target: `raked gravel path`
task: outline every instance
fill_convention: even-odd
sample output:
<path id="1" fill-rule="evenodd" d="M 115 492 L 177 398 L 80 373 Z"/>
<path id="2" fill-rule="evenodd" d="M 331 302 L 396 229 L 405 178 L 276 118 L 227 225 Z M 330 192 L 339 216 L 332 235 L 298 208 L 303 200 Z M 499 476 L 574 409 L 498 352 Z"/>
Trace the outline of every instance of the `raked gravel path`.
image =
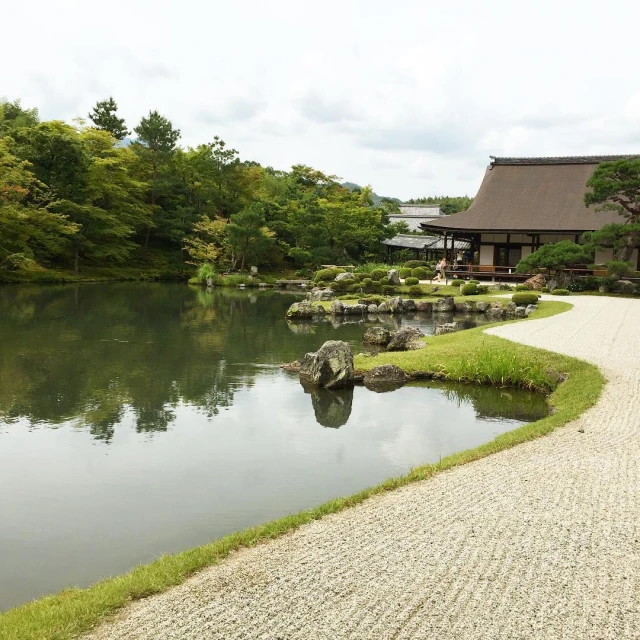
<path id="1" fill-rule="evenodd" d="M 472 639 L 640 639 L 640 300 L 586 297 L 571 297 L 575 310 L 550 318 L 517 323 L 489 330 L 495 335 L 589 360 L 601 367 L 609 381 L 598 404 L 579 419 L 550 435 L 369 500 L 357 507 L 322 519 L 278 540 L 241 552 L 161 595 L 135 603 L 85 638 L 93 640 L 323 639 Z"/>

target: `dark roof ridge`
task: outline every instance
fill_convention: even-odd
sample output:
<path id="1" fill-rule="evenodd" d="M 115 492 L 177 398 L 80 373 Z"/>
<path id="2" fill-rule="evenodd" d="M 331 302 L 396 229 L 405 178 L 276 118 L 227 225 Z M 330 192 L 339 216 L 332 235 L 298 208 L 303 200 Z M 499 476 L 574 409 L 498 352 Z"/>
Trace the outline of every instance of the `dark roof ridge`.
<path id="1" fill-rule="evenodd" d="M 489 156 L 491 159 L 491 166 L 502 165 L 548 165 L 571 164 L 598 164 L 601 162 L 614 161 L 624 159 L 639 159 L 640 155 L 634 154 L 629 154 L 625 155 L 596 155 L 574 156 L 536 157 L 501 157 Z"/>

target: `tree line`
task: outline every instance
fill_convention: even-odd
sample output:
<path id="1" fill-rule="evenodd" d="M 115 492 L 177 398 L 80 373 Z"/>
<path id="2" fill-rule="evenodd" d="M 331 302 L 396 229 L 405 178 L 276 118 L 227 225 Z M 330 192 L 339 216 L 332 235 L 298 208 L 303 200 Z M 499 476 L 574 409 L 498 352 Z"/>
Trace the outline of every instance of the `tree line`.
<path id="1" fill-rule="evenodd" d="M 374 207 L 369 187 L 354 192 L 339 185 L 337 177 L 300 164 L 285 172 L 242 158 L 219 137 L 195 147 L 180 147 L 180 130 L 166 117 L 153 109 L 131 130 L 118 114 L 117 103 L 111 98 L 98 102 L 85 120 L 78 119 L 71 124 L 57 120 L 41 121 L 36 108 L 24 108 L 19 101 L 0 101 L 0 266 L 6 269 L 53 268 L 81 270 L 87 266 L 141 265 L 159 262 L 184 265 L 210 263 L 221 271 L 242 269 L 252 265 L 299 268 L 327 263 L 340 264 L 380 258 L 380 241 L 405 230 L 402 224 L 388 222 L 394 205 L 386 202 Z"/>

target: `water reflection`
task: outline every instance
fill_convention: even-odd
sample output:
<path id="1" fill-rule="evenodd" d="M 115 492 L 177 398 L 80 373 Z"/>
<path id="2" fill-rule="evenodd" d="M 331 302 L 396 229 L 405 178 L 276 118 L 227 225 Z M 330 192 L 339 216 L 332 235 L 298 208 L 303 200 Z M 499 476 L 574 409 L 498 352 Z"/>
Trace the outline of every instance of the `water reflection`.
<path id="1" fill-rule="evenodd" d="M 346 425 L 351 415 L 354 392 L 353 388 L 334 390 L 316 387 L 309 385 L 302 385 L 305 393 L 310 395 L 315 418 L 318 424 L 324 427 L 337 428 Z"/>

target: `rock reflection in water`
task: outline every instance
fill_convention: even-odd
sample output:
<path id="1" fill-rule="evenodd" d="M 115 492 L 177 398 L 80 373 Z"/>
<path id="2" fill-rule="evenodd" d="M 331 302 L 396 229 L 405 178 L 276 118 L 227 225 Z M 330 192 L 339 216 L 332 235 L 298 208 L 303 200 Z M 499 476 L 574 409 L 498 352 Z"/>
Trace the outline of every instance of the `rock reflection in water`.
<path id="1" fill-rule="evenodd" d="M 305 393 L 310 394 L 316 420 L 322 427 L 339 428 L 347 423 L 351 415 L 354 389 L 350 388 L 334 390 L 302 384 Z"/>

